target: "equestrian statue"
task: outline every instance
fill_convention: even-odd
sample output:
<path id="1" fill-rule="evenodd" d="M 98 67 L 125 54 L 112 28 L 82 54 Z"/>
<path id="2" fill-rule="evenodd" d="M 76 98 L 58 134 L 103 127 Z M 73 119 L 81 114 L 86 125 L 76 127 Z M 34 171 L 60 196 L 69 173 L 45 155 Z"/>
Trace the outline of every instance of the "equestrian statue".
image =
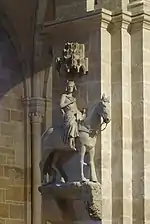
<path id="1" fill-rule="evenodd" d="M 75 153 L 79 153 L 80 157 L 80 181 L 88 181 L 85 177 L 83 168 L 85 163 L 84 158 L 86 153 L 89 153 L 90 181 L 97 182 L 97 177 L 95 169 L 94 158 L 95 152 L 95 148 L 97 137 L 98 132 L 104 130 L 110 121 L 108 106 L 110 100 L 103 94 L 99 102 L 96 103 L 92 108 L 92 110 L 86 109 L 84 108 L 81 112 L 77 106 L 76 99 L 73 94 L 77 89 L 74 81 L 67 81 L 66 91 L 61 97 L 60 104 L 60 108 L 62 112 L 63 120 L 63 124 L 58 127 L 50 127 L 43 133 L 41 142 L 42 150 L 42 158 L 40 162 L 41 175 L 42 179 L 42 184 L 47 183 L 47 173 L 52 179 L 49 183 L 55 183 L 57 174 L 59 174 L 64 182 L 68 182 L 68 177 L 65 171 L 64 172 L 63 166 Z M 105 124 L 105 128 L 101 129 Z"/>

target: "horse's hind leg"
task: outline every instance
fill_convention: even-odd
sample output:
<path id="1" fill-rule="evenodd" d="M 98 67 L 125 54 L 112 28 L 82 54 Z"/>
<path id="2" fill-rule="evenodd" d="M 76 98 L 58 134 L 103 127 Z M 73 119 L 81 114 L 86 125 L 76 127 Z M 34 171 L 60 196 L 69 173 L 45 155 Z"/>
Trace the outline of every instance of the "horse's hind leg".
<path id="1" fill-rule="evenodd" d="M 42 184 L 46 184 L 47 182 L 47 175 L 44 173 L 42 173 L 41 178 L 41 182 Z"/>
<path id="2" fill-rule="evenodd" d="M 52 169 L 50 170 L 52 171 L 48 170 L 49 179 L 49 183 L 55 183 L 56 181 L 56 174 L 57 176 L 56 170 Z"/>
<path id="3" fill-rule="evenodd" d="M 55 172 L 57 176 L 57 174 L 62 178 L 64 178 L 64 181 L 68 180 L 67 176 L 64 171 L 62 167 L 59 162 L 59 157 L 61 160 L 60 155 L 58 152 L 54 154 L 53 156 L 52 167 L 52 168 Z"/>
<path id="4" fill-rule="evenodd" d="M 84 160 L 86 151 L 86 147 L 83 145 L 82 144 L 80 151 L 80 171 L 81 181 L 87 181 L 87 180 L 84 175 Z"/>
<path id="5" fill-rule="evenodd" d="M 42 185 L 47 183 L 47 170 L 48 166 L 47 162 L 43 165 L 45 166 L 41 166 L 41 163 L 40 165 L 41 167 L 40 166 L 41 172 L 41 183 Z"/>
<path id="6" fill-rule="evenodd" d="M 61 175 L 61 178 L 62 182 L 66 182 L 64 183 L 68 182 L 68 176 L 67 176 L 65 171 L 64 170 L 62 166 L 62 164 L 58 163 L 57 165 L 57 169 L 58 169 Z"/>
<path id="7" fill-rule="evenodd" d="M 94 159 L 95 151 L 95 147 L 93 147 L 93 148 L 89 150 L 90 162 L 90 180 L 94 182 L 98 182 L 98 181 L 95 168 Z"/>

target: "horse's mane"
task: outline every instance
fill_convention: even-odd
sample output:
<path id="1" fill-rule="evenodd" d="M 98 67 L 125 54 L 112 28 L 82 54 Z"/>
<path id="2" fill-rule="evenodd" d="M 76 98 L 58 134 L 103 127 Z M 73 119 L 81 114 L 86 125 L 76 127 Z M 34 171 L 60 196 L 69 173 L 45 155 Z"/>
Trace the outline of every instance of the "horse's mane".
<path id="1" fill-rule="evenodd" d="M 94 112 L 99 102 L 98 100 L 97 102 L 95 102 L 92 106 L 88 106 L 87 111 L 87 117 L 85 118 L 85 122 L 86 121 L 90 120 L 93 115 Z"/>

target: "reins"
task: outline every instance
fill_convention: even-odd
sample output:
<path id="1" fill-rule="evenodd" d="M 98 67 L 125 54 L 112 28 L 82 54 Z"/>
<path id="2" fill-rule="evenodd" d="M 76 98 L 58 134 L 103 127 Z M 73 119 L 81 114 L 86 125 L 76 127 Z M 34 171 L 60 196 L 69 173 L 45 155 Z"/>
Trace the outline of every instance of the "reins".
<path id="1" fill-rule="evenodd" d="M 104 123 L 105 125 L 106 126 L 102 129 L 100 130 L 103 131 L 107 128 L 108 123 L 107 123 L 103 121 L 100 125 L 100 129 Z"/>

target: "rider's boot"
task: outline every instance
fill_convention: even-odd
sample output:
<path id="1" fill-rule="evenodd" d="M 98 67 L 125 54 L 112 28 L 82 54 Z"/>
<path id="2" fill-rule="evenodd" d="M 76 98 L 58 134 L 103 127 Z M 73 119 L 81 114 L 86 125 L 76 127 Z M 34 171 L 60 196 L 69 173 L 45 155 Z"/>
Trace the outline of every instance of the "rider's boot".
<path id="1" fill-rule="evenodd" d="M 75 151 L 76 151 L 74 138 L 70 138 L 69 140 L 69 144 L 70 148 L 74 150 Z"/>

